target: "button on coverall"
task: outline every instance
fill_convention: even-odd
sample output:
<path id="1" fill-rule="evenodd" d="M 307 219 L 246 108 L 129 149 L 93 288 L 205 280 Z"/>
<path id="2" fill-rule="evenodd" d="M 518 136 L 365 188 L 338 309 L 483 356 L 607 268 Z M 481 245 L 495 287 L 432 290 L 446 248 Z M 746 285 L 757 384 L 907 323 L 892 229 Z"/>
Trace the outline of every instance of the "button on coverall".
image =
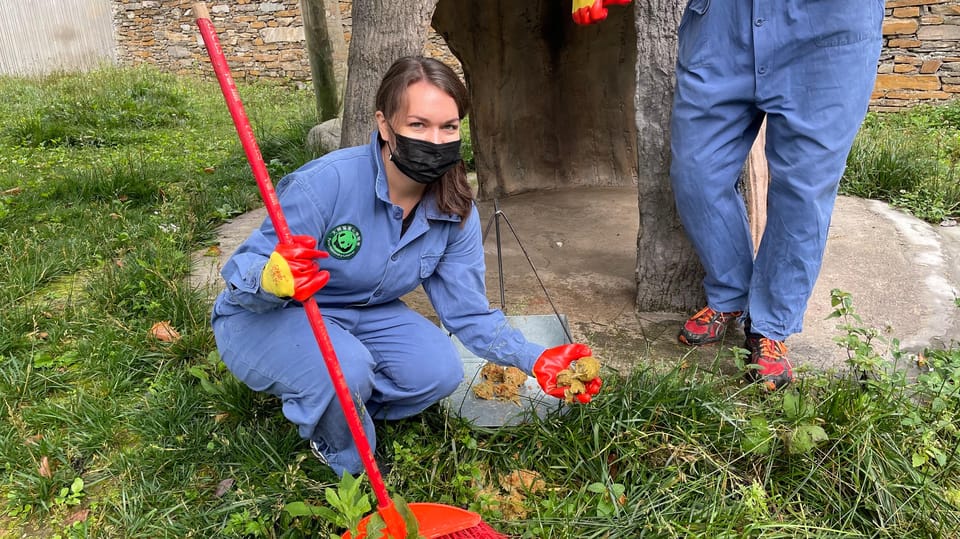
<path id="1" fill-rule="evenodd" d="M 372 419 L 398 419 L 414 415 L 452 393 L 463 378 L 462 361 L 448 334 L 398 299 L 422 284 L 442 324 L 477 356 L 529 372 L 545 347 L 529 342 L 508 324 L 501 310 L 490 309 L 484 282 L 485 267 L 478 212 L 475 205 L 462 229 L 460 216 L 441 213 L 429 192 L 421 201 L 407 230 L 401 235 L 403 209 L 390 202 L 378 137 L 374 131 L 369 145 L 337 150 L 307 164 L 278 182 L 277 194 L 293 235 L 312 235 L 331 257 L 317 261 L 330 275 L 329 283 L 315 295 L 332 343 L 358 408 L 371 446 L 376 442 Z M 232 373 L 253 389 L 280 397 L 284 415 L 298 427 L 302 438 L 317 441 L 334 472 L 358 474 L 363 468 L 325 365 L 301 303 L 274 296 L 260 288 L 260 275 L 278 240 L 269 218 L 231 256 L 221 273 L 227 284 L 213 305 L 212 324 L 221 357 Z M 339 241 L 346 230 L 350 243 Z"/>
<path id="2" fill-rule="evenodd" d="M 706 271 L 704 286 L 708 305 L 718 312 L 745 311 L 754 332 L 778 341 L 800 331 L 806 306 L 819 272 L 837 190 L 853 140 L 866 113 L 877 71 L 884 6 L 881 0 L 689 0 L 680 25 L 676 88 L 671 125 L 671 180 L 681 221 Z M 766 155 L 770 170 L 766 227 L 755 258 L 745 207 L 737 188 L 738 177 L 764 117 L 767 122 Z"/>

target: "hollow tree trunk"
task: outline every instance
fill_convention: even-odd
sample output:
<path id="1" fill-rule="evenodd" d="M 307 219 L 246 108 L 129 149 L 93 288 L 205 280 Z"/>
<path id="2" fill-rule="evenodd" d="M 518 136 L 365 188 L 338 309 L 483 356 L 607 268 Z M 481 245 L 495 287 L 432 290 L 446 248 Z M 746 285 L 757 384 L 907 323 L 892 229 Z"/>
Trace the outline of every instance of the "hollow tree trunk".
<path id="1" fill-rule="evenodd" d="M 685 235 L 676 211 L 669 176 L 670 151 L 669 126 L 675 77 L 677 29 L 685 2 L 676 0 L 648 0 L 636 3 L 637 68 L 636 93 L 636 113 L 639 171 L 638 180 L 639 218 L 637 272 L 637 308 L 641 311 L 668 311 L 696 309 L 704 305 L 702 286 L 703 269 Z"/>
<path id="2" fill-rule="evenodd" d="M 481 199 L 533 190 L 592 185 L 638 185 L 640 223 L 637 241 L 637 309 L 642 311 L 687 310 L 703 305 L 702 270 L 678 220 L 669 181 L 669 119 L 673 92 L 677 29 L 685 2 L 681 0 L 650 0 L 632 3 L 630 7 L 611 7 L 609 17 L 601 23 L 583 28 L 572 23 L 568 6 L 545 0 L 521 2 L 466 0 L 439 0 L 432 24 L 461 61 L 473 101 L 471 126 Z"/>
<path id="3" fill-rule="evenodd" d="M 610 6 L 608 19 L 596 25 L 576 26 L 571 19 L 569 2 L 550 0 L 439 0 L 432 24 L 461 62 L 473 103 L 470 124 L 481 199 L 527 191 L 578 186 L 634 186 L 637 170 L 636 142 L 637 136 L 633 104 L 636 55 L 632 6 Z"/>
<path id="4" fill-rule="evenodd" d="M 766 120 L 764 120 L 749 154 L 744 170 L 741 185 L 747 211 L 754 248 L 754 253 L 756 253 L 762 237 L 766 222 L 766 203 L 769 181 L 769 170 L 765 154 Z"/>
<path id="5" fill-rule="evenodd" d="M 353 32 L 350 39 L 347 81 L 342 123 L 341 146 L 352 146 L 366 143 L 374 126 L 375 94 L 384 73 L 396 59 L 403 56 L 420 54 L 426 42 L 431 17 L 438 0 L 353 0 L 352 9 Z"/>
<path id="6" fill-rule="evenodd" d="M 341 110 L 343 90 L 346 77 L 347 49 L 337 0 L 301 0 L 301 8 L 304 24 L 305 37 L 317 107 L 317 119 L 322 122 L 338 116 Z"/>

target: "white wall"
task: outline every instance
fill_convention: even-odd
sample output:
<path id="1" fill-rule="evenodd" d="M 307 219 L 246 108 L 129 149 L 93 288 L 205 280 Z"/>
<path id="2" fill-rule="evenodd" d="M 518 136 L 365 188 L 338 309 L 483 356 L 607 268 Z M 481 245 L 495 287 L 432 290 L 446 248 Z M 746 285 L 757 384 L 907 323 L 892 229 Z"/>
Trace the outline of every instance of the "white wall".
<path id="1" fill-rule="evenodd" d="M 76 71 L 94 68 L 104 63 L 115 64 L 116 46 L 113 27 L 112 2 L 108 0 L 0 0 L 0 74 L 13 75 L 41 75 L 57 71 Z"/>

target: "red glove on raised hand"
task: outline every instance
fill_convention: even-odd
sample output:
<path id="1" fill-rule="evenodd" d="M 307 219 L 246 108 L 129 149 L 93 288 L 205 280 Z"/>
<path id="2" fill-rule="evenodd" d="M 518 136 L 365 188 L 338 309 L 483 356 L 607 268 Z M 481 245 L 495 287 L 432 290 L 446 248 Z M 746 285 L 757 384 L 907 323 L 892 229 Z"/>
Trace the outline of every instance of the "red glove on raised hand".
<path id="1" fill-rule="evenodd" d="M 281 298 L 292 298 L 301 302 L 312 296 L 329 281 L 329 272 L 320 270 L 314 259 L 329 257 L 327 252 L 315 250 L 316 240 L 308 235 L 293 236 L 293 243 L 278 243 L 263 270 L 261 277 L 261 288 Z"/>
<path id="2" fill-rule="evenodd" d="M 562 345 L 545 350 L 535 362 L 533 368 L 533 373 L 544 392 L 557 398 L 563 399 L 567 398 L 566 391 L 570 386 L 557 387 L 557 377 L 560 372 L 569 368 L 571 363 L 579 359 L 592 355 L 591 349 L 586 345 L 578 343 Z M 585 391 L 574 396 L 580 403 L 588 403 L 599 391 L 603 381 L 598 376 L 584 383 Z"/>
<path id="3" fill-rule="evenodd" d="M 606 6 L 613 5 L 623 5 L 627 4 L 632 0 L 573 0 L 572 11 L 572 16 L 575 23 L 582 25 L 587 25 L 600 22 L 607 18 L 607 11 Z"/>

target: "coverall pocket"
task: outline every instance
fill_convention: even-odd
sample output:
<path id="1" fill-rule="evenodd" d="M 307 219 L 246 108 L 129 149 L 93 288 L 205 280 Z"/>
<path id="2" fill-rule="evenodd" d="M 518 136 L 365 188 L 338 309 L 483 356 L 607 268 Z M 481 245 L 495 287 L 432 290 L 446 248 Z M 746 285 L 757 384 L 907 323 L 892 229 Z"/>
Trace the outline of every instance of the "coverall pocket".
<path id="1" fill-rule="evenodd" d="M 688 3 L 687 9 L 692 11 L 702 16 L 707 10 L 710 4 L 710 0 L 690 0 Z"/>
<path id="2" fill-rule="evenodd" d="M 816 46 L 822 48 L 837 47 L 854 44 L 867 40 L 874 40 L 882 38 L 882 23 L 884 16 L 885 4 L 884 0 L 847 0 L 840 13 L 832 13 L 829 17 L 825 17 L 816 25 L 821 29 L 815 40 Z"/>
<path id="3" fill-rule="evenodd" d="M 705 62 L 710 57 L 705 46 L 706 34 L 704 30 L 704 19 L 710 5 L 710 0 L 689 0 L 678 27 L 678 63 L 686 68 L 690 68 Z"/>
<path id="4" fill-rule="evenodd" d="M 431 276 L 434 272 L 440 260 L 441 255 L 422 255 L 420 262 L 420 278 L 425 279 Z"/>

